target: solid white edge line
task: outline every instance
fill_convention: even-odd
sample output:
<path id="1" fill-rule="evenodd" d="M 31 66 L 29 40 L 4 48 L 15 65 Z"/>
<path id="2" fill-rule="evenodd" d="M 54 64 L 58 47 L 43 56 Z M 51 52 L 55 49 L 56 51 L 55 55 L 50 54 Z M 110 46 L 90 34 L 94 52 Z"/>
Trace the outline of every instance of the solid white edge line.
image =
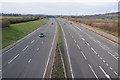
<path id="1" fill-rule="evenodd" d="M 65 43 L 67 51 L 68 58 L 70 66 L 70 69 L 71 73 L 73 79 L 74 77 L 73 72 L 71 64 L 71 60 L 70 59 L 68 47 L 67 42 L 66 40 L 64 31 L 62 27 L 61 28 L 61 29 L 63 33 Z M 60 25 L 61 25 L 61 24 L 60 23 Z"/>
<path id="2" fill-rule="evenodd" d="M 50 73 L 50 77 L 49 78 L 53 77 L 52 76 L 54 63 L 55 61 L 55 55 L 57 54 L 54 54 L 53 57 L 52 68 Z"/>
<path id="3" fill-rule="evenodd" d="M 13 58 L 7 63 L 9 64 L 19 56 L 19 54 L 18 54 Z"/>
<path id="4" fill-rule="evenodd" d="M 45 76 L 47 69 L 50 58 L 50 56 L 52 52 L 53 46 L 55 39 L 57 31 L 57 25 L 56 27 L 55 34 L 53 40 L 51 48 L 49 54 L 48 58 L 45 69 L 43 75 L 42 79 L 43 78 L 44 80 Z"/>
<path id="5" fill-rule="evenodd" d="M 83 52 L 81 50 L 81 52 L 84 57 L 86 61 L 87 59 Z"/>
<path id="6" fill-rule="evenodd" d="M 64 71 L 65 78 L 67 78 L 67 76 L 65 66 L 64 61 L 62 56 L 62 52 L 61 51 L 59 47 L 59 50 L 60 52 L 62 63 Z"/>
<path id="7" fill-rule="evenodd" d="M 95 76 L 97 80 L 99 80 L 98 77 L 94 71 L 90 64 L 88 64 L 90 68 Z"/>
<path id="8" fill-rule="evenodd" d="M 100 65 L 99 67 L 107 78 L 111 80 L 110 77 L 104 70 Z"/>

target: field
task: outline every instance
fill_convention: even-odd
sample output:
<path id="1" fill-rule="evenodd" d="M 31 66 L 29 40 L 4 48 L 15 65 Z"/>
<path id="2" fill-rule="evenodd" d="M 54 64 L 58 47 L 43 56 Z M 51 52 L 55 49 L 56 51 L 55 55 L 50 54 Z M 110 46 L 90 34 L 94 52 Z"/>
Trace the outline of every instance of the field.
<path id="1" fill-rule="evenodd" d="M 10 27 L 10 24 L 22 23 L 27 22 L 33 21 L 45 18 L 47 16 L 45 15 L 19 15 L 15 14 L 17 15 L 13 14 L 15 15 L 9 14 L 4 15 L 0 16 L 0 24 L 2 24 L 2 28 Z M 9 16 L 8 17 L 8 15 L 9 15 Z M 11 15 L 11 16 L 10 17 L 10 15 Z"/>
<path id="2" fill-rule="evenodd" d="M 44 19 L 40 19 L 42 20 L 31 21 L 31 22 L 20 23 L 14 24 L 10 24 L 10 27 L 3 28 L 2 31 L 2 40 L 1 38 L 2 42 L 2 48 L 3 48 L 13 43 L 23 37 L 28 34 L 34 30 L 38 28 L 45 23 Z"/>
<path id="3" fill-rule="evenodd" d="M 0 19 L 5 18 L 10 19 L 13 18 L 11 19 L 21 18 L 25 18 L 23 17 L 30 18 L 34 18 L 34 16 L 0 16 Z"/>
<path id="4" fill-rule="evenodd" d="M 90 26 L 101 30 L 113 35 L 118 37 L 119 36 L 120 37 L 118 34 L 119 30 L 118 32 L 118 20 L 117 19 L 115 20 L 110 20 L 96 19 L 74 19 L 72 18 L 69 20 L 81 23 L 83 23 Z"/>
<path id="5" fill-rule="evenodd" d="M 2 18 L 21 18 L 23 17 L 19 17 L 7 16 L 0 16 L 0 20 Z"/>

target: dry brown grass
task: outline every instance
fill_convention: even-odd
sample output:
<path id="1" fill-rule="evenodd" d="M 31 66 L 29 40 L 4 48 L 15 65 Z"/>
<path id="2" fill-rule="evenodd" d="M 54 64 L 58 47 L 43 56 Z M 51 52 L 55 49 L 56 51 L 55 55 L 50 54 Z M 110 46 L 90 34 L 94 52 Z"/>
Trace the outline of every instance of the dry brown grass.
<path id="1" fill-rule="evenodd" d="M 118 29 L 118 20 L 117 19 L 115 20 L 107 20 L 97 19 L 99 20 L 95 19 L 80 19 L 70 18 L 69 20 L 77 22 L 83 23 L 90 26 L 97 28 L 98 28 L 111 34 L 116 36 L 120 36 L 118 34 L 120 31 L 120 29 Z"/>

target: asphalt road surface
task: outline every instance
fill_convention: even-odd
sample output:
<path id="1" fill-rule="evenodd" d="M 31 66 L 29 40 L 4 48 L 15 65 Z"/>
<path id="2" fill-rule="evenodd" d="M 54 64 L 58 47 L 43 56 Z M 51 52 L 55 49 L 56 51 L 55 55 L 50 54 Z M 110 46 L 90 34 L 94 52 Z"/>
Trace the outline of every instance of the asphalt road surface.
<path id="1" fill-rule="evenodd" d="M 73 78 L 96 78 L 98 80 L 99 80 L 98 78 L 108 78 L 106 79 L 111 80 L 111 78 L 118 78 L 118 49 L 117 45 L 116 45 L 108 40 L 92 32 L 87 30 L 79 25 L 72 23 L 71 25 L 71 22 L 67 20 L 63 19 L 58 19 L 59 22 L 61 26 L 65 43 L 68 57 L 70 69 L 72 77 Z"/>
<path id="2" fill-rule="evenodd" d="M 117 78 L 118 76 L 118 46 L 106 39 L 92 32 L 87 30 L 79 25 L 72 23 L 72 25 L 70 21 L 63 19 L 57 19 L 61 26 L 65 43 L 66 53 L 64 54 L 68 55 L 68 60 L 70 68 L 72 78 L 95 78 L 98 80 L 100 80 L 97 78 L 106 78 L 109 80 L 111 80 L 111 78 Z M 53 45 L 57 29 L 57 24 L 55 20 L 56 19 L 51 19 L 47 22 L 48 23 L 44 25 L 25 38 L 17 44 L 6 51 L 2 53 L 2 72 L 3 78 L 44 78 L 46 73 L 47 68 L 47 64 L 49 60 L 50 56 L 51 50 L 53 47 Z M 46 38 L 41 38 L 37 36 L 42 32 L 46 35 Z M 53 25 L 50 23 L 54 23 Z"/>
<path id="3" fill-rule="evenodd" d="M 45 74 L 46 74 L 45 72 L 47 68 L 47 64 L 49 59 L 50 53 L 53 46 L 54 41 L 56 33 L 57 27 L 57 22 L 56 24 L 55 19 L 49 19 L 49 20 L 46 24 L 41 27 L 25 38 L 19 43 L 6 51 L 2 53 L 2 70 L 3 74 L 2 74 L 3 76 L 1 77 L 6 78 L 44 78 Z M 45 34 L 46 36 L 45 38 L 41 38 L 38 36 L 41 32 Z M 53 23 L 55 24 L 50 24 Z"/>

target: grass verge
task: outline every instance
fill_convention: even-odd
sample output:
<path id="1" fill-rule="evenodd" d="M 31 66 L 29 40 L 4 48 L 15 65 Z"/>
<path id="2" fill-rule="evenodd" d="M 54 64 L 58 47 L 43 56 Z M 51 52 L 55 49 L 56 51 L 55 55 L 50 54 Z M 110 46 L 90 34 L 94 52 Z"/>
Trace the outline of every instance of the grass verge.
<path id="1" fill-rule="evenodd" d="M 61 50 L 62 50 L 64 45 L 63 42 L 62 35 L 61 28 L 58 22 L 58 39 L 56 51 L 54 63 L 53 68 L 52 74 L 52 78 L 65 78 L 64 73 L 64 71 L 61 57 L 62 57 L 60 49 Z"/>
<path id="2" fill-rule="evenodd" d="M 9 45 L 15 42 L 25 36 L 33 31 L 38 28 L 45 23 L 46 23 L 44 19 L 42 20 L 40 20 L 28 22 L 15 24 L 11 24 L 9 28 L 3 28 L 2 31 L 2 39 L 1 38 L 0 40 L 2 40 L 2 44 L 2 48 L 4 48 Z"/>

